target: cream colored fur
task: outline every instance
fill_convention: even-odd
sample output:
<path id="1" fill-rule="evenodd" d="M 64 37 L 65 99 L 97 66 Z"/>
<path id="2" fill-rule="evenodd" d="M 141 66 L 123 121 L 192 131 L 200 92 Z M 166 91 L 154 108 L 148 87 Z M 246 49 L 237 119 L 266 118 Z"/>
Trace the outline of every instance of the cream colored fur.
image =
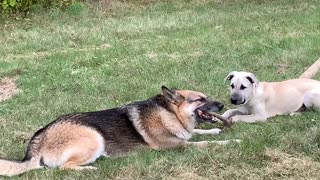
<path id="1" fill-rule="evenodd" d="M 243 104 L 238 104 L 236 109 L 227 110 L 223 115 L 224 118 L 230 118 L 234 122 L 246 122 L 251 123 L 259 121 L 265 121 L 269 118 L 278 115 L 296 114 L 299 110 L 305 106 L 308 109 L 320 109 L 320 82 L 312 79 L 293 79 L 280 82 L 259 82 L 252 73 L 246 72 L 239 72 L 235 71 L 230 73 L 227 77 L 230 81 L 230 85 L 235 88 L 230 87 L 231 91 L 231 96 L 234 95 L 240 99 L 239 102 L 243 102 Z M 253 82 L 249 81 L 248 77 L 253 78 Z M 241 89 L 241 85 L 247 88 Z"/>

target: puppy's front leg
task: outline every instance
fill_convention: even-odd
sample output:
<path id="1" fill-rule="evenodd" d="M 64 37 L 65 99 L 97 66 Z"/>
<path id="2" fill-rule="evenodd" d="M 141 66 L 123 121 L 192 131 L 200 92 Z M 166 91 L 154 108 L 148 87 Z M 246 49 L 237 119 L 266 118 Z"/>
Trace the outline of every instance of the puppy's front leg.
<path id="1" fill-rule="evenodd" d="M 187 141 L 186 144 L 187 145 L 191 145 L 195 146 L 199 148 L 206 148 L 209 144 L 213 144 L 224 145 L 234 142 L 239 143 L 242 141 L 238 139 L 233 139 L 235 140 L 230 140 L 214 141 L 205 141 L 191 142 Z"/>
<path id="2" fill-rule="evenodd" d="M 245 114 L 241 112 L 237 109 L 232 109 L 228 110 L 224 113 L 223 113 L 222 117 L 226 119 L 230 118 L 236 115 L 243 115 Z"/>
<path id="3" fill-rule="evenodd" d="M 261 121 L 266 121 L 267 119 L 267 117 L 263 115 L 257 114 L 252 114 L 248 115 L 238 115 L 231 117 L 231 119 L 233 123 L 238 122 L 242 122 L 253 123 Z"/>
<path id="4" fill-rule="evenodd" d="M 193 134 L 207 134 L 216 135 L 220 133 L 221 131 L 222 130 L 218 128 L 215 128 L 207 130 L 199 129 L 195 129 L 193 130 Z"/>

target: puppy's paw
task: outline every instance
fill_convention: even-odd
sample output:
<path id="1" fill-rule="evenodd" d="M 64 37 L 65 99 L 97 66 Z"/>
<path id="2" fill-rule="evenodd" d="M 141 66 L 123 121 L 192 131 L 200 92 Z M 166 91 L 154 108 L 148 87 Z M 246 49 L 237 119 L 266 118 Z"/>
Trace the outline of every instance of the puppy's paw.
<path id="1" fill-rule="evenodd" d="M 98 168 L 97 167 L 89 166 L 83 166 L 83 168 L 82 166 L 83 170 L 97 170 Z"/>
<path id="2" fill-rule="evenodd" d="M 217 141 L 215 142 L 218 144 L 222 145 L 226 145 L 232 143 L 238 143 L 238 144 L 242 142 L 240 139 L 231 139 L 231 140 Z"/>
<path id="3" fill-rule="evenodd" d="M 227 112 L 225 112 L 225 113 L 221 115 L 224 119 L 227 119 L 231 118 L 231 114 Z"/>
<path id="4" fill-rule="evenodd" d="M 232 124 L 236 123 L 239 119 L 235 116 L 233 117 L 228 118 L 228 120 L 230 123 L 231 124 Z"/>
<path id="5" fill-rule="evenodd" d="M 300 116 L 301 114 L 301 112 L 294 112 L 289 114 L 291 116 Z"/>

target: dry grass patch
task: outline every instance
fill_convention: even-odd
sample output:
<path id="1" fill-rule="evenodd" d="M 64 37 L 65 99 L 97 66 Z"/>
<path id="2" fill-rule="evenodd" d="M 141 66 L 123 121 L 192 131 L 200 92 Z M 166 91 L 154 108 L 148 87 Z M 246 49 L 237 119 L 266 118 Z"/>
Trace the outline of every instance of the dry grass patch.
<path id="1" fill-rule="evenodd" d="M 269 179 L 318 179 L 320 176 L 320 163 L 306 156 L 286 153 L 276 149 L 267 149 L 263 156 L 268 158 L 263 160 L 265 165 L 258 167 L 254 165 L 246 163 L 245 161 L 236 163 L 224 163 L 224 158 L 218 159 L 207 160 L 203 163 L 201 159 L 192 159 L 193 163 L 183 163 L 178 161 L 179 163 L 175 162 L 164 157 L 160 159 L 154 160 L 151 164 L 144 166 L 142 161 L 137 161 L 127 166 L 121 168 L 117 173 L 116 179 L 167 179 L 171 180 L 180 179 L 201 180 L 214 179 L 218 180 L 229 179 L 248 179 L 252 180 Z M 207 166 L 209 162 L 211 166 Z"/>
<path id="2" fill-rule="evenodd" d="M 137 164 L 133 164 L 123 168 L 118 172 L 120 172 L 116 178 L 114 179 L 125 179 L 129 180 L 142 179 L 166 179 L 171 180 L 178 179 L 199 180 L 205 180 L 210 179 L 204 174 L 200 174 L 198 169 L 194 167 L 190 167 L 189 165 L 182 165 L 180 164 L 176 166 L 169 166 L 168 164 L 169 162 L 165 159 L 161 159 L 157 160 L 147 167 L 141 167 L 141 165 Z M 158 172 L 152 173 L 152 172 L 158 168 Z"/>
<path id="3" fill-rule="evenodd" d="M 18 93 L 19 91 L 19 90 L 16 85 L 16 83 L 17 77 L 6 77 L 2 79 L 0 83 L 0 102 L 4 101 L 10 98 L 14 95 Z"/>
<path id="4" fill-rule="evenodd" d="M 277 74 L 285 74 L 289 67 L 288 64 L 282 63 L 278 64 L 277 66 L 278 70 L 277 68 Z"/>
<path id="5" fill-rule="evenodd" d="M 210 178 L 202 176 L 199 174 L 198 174 L 196 169 L 195 168 L 185 167 L 180 167 L 182 166 L 175 168 L 172 174 L 171 174 L 166 178 L 169 180 L 181 179 L 196 180 L 207 180 Z"/>
<path id="6" fill-rule="evenodd" d="M 40 57 L 44 57 L 51 56 L 57 54 L 67 54 L 71 52 L 80 52 L 95 51 L 107 49 L 112 47 L 110 44 L 106 43 L 105 43 L 98 46 L 90 45 L 92 46 L 86 46 L 82 48 L 69 48 L 59 49 L 48 51 L 44 51 L 34 52 L 23 54 L 9 54 L 4 58 L 7 62 L 8 61 L 11 59 L 31 59 Z"/>
<path id="7" fill-rule="evenodd" d="M 269 179 L 281 178 L 282 179 L 318 179 L 320 176 L 320 163 L 312 160 L 311 158 L 305 157 L 301 155 L 298 156 L 285 153 L 278 150 L 267 150 L 266 155 L 271 158 L 271 162 L 267 164 L 266 171 L 266 177 Z"/>

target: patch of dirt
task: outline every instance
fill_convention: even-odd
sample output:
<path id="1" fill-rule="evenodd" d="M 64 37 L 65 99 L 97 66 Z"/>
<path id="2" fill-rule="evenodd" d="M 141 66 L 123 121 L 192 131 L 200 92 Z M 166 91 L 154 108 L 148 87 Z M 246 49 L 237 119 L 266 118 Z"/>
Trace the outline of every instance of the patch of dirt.
<path id="1" fill-rule="evenodd" d="M 168 56 L 174 59 L 180 58 L 182 56 L 180 54 L 176 53 L 171 53 L 173 54 L 168 54 Z"/>
<path id="2" fill-rule="evenodd" d="M 202 176 L 199 174 L 198 174 L 196 169 L 188 167 L 183 167 L 183 166 L 181 167 L 176 167 L 173 171 L 166 179 L 171 180 L 183 179 L 192 180 L 209 180 L 210 178 Z"/>
<path id="3" fill-rule="evenodd" d="M 271 162 L 267 164 L 266 171 L 266 177 L 272 179 L 272 177 L 276 177 L 280 178 L 281 177 L 287 179 L 318 179 L 320 176 L 320 163 L 316 161 L 314 161 L 310 158 L 302 156 L 293 155 L 282 152 L 278 150 L 267 150 L 266 155 L 271 158 Z"/>
<path id="4" fill-rule="evenodd" d="M 284 74 L 288 69 L 288 65 L 286 64 L 278 64 L 277 74 Z"/>
<path id="5" fill-rule="evenodd" d="M 27 143 L 32 135 L 34 133 L 31 131 L 27 132 L 16 130 L 14 132 L 14 142 L 19 143 Z"/>
<path id="6" fill-rule="evenodd" d="M 154 58 L 158 56 L 159 55 L 154 52 L 151 52 L 145 55 L 149 58 Z"/>
<path id="7" fill-rule="evenodd" d="M 130 166 L 124 167 L 119 170 L 119 174 L 115 177 L 113 177 L 113 179 L 118 180 L 125 180 L 123 179 L 129 180 L 133 180 L 137 179 L 137 177 L 141 176 L 139 175 L 139 171 L 135 166 L 131 165 Z"/>
<path id="8" fill-rule="evenodd" d="M 190 56 L 197 57 L 199 57 L 203 55 L 203 52 L 199 51 L 196 51 L 192 53 L 191 52 Z"/>
<path id="9" fill-rule="evenodd" d="M 2 79 L 0 83 L 0 102 L 4 101 L 10 98 L 14 95 L 18 93 L 19 91 L 19 90 L 16 85 L 16 83 L 17 77 L 6 77 Z"/>

